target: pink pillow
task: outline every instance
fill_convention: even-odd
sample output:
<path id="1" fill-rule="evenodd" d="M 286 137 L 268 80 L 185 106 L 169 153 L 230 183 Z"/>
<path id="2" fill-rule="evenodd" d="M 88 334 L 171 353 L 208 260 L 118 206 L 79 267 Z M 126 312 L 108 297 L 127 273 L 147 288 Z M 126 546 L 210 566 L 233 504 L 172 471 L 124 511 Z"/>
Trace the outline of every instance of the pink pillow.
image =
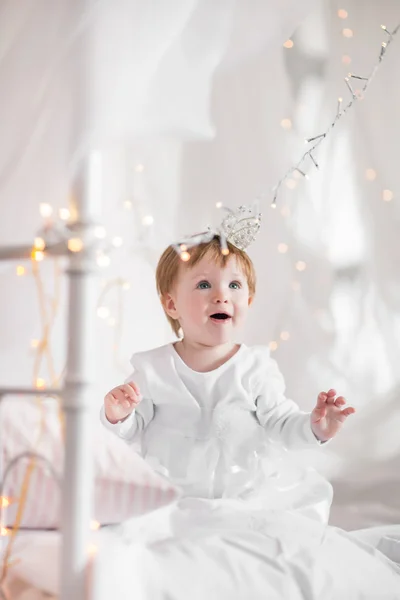
<path id="1" fill-rule="evenodd" d="M 179 497 L 180 493 L 178 489 L 156 472 L 136 453 L 132 447 L 104 428 L 94 416 L 93 449 L 93 457 L 95 464 L 94 505 L 93 520 L 101 524 L 111 524 L 120 522 L 166 505 Z M 34 451 L 48 459 L 57 473 L 61 474 L 64 454 L 57 402 L 53 400 L 44 400 L 43 409 L 33 400 L 29 400 L 19 397 L 3 399 L 0 405 L 0 434 L 3 471 L 12 458 L 25 451 Z M 58 528 L 60 524 L 61 496 L 59 484 L 54 479 L 44 461 L 37 461 L 36 466 L 31 476 L 28 495 L 21 526 L 28 528 Z M 3 509 L 3 526 L 12 526 L 15 520 L 18 503 L 12 501 L 18 498 L 29 458 L 22 458 L 7 476 L 3 495 L 11 500 L 10 505 Z M 39 436 L 42 413 L 44 425 L 43 433 Z"/>

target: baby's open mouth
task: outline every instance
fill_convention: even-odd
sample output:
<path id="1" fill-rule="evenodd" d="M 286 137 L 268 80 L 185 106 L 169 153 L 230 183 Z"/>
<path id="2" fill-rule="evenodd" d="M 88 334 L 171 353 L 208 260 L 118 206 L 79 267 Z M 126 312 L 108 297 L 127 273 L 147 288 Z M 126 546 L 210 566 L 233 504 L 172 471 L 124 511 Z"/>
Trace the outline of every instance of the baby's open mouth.
<path id="1" fill-rule="evenodd" d="M 231 316 L 225 313 L 215 313 L 210 316 L 211 319 L 221 321 L 225 321 L 231 319 Z"/>

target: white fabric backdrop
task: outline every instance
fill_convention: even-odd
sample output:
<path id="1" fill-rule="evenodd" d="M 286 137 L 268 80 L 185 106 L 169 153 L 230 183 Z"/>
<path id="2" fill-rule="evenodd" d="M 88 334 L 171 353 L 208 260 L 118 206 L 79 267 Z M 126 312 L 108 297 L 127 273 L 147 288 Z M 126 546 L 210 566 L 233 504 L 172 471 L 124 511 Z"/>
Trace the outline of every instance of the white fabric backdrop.
<path id="1" fill-rule="evenodd" d="M 337 481 L 332 520 L 347 527 L 399 520 L 400 509 L 392 499 L 400 494 L 398 426 L 399 288 L 396 231 L 399 215 L 396 155 L 398 151 L 400 83 L 398 39 L 394 43 L 366 97 L 342 123 L 319 157 L 322 169 L 293 190 L 283 189 L 276 211 L 269 209 L 269 189 L 303 151 L 305 135 L 318 134 L 335 114 L 337 95 L 345 96 L 343 54 L 352 56 L 351 70 L 362 75 L 370 71 L 385 35 L 379 27 L 383 22 L 394 29 L 400 16 L 395 1 L 362 3 L 347 1 L 348 20 L 337 19 L 337 2 L 292 2 L 173 0 L 164 11 L 162 2 L 87 2 L 88 10 L 82 19 L 79 2 L 23 2 L 1 0 L 0 5 L 0 123 L 0 244 L 30 242 L 41 224 L 39 202 L 50 202 L 55 210 L 68 204 L 71 178 L 82 154 L 90 147 L 100 148 L 104 155 L 103 209 L 101 217 L 110 237 L 121 235 L 125 245 L 113 252 L 111 265 L 101 271 L 104 282 L 119 277 L 129 280 L 132 287 L 123 293 L 124 317 L 118 348 L 119 363 L 114 365 L 118 300 L 114 289 L 104 300 L 112 319 L 98 319 L 98 404 L 104 392 L 125 375 L 130 353 L 172 340 L 154 290 L 154 266 L 159 252 L 177 236 L 218 221 L 217 201 L 233 206 L 252 200 L 260 191 L 266 191 L 263 231 L 250 253 L 259 269 L 259 287 L 246 342 L 280 341 L 276 355 L 286 376 L 289 393 L 305 408 L 311 408 L 318 390 L 333 386 L 355 403 L 358 413 L 340 437 L 323 455 L 306 457 Z M 41 336 L 41 328 L 34 281 L 30 275 L 16 278 L 14 264 L 0 265 L 1 289 L 0 384 L 29 384 L 32 376 L 33 356 L 30 340 Z M 65 292 L 51 343 L 57 369 L 60 373 L 65 360 Z M 101 69 L 89 68 L 76 60 L 83 48 L 100 61 Z M 41 267 L 48 297 L 53 285 L 52 263 L 45 261 Z M 283 50 L 282 43 L 299 24 L 293 50 Z M 379 176 L 371 183 L 365 179 L 365 168 L 374 168 Z M 394 190 L 393 202 L 382 202 L 382 189 Z M 305 260 L 308 268 L 301 274 L 292 267 L 297 260 Z M 294 126 L 288 132 L 280 126 L 281 119 L 291 117 Z M 355 36 L 348 40 L 341 35 L 342 27 L 352 27 Z M 281 241 L 290 246 L 287 255 L 276 252 Z M 152 215 L 155 224 L 143 227 L 142 219 Z M 291 333 L 287 343 L 278 339 L 282 330 Z M 41 375 L 49 380 L 45 366 Z"/>

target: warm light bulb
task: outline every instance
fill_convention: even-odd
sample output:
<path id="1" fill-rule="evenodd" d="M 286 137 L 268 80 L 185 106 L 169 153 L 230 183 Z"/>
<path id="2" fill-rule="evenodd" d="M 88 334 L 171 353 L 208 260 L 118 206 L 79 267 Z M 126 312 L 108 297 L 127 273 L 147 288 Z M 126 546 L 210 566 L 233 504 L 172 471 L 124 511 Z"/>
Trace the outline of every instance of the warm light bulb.
<path id="1" fill-rule="evenodd" d="M 186 262 L 189 261 L 190 257 L 190 255 L 187 251 L 183 251 L 185 252 L 182 252 L 180 256 L 182 261 Z"/>
<path id="2" fill-rule="evenodd" d="M 377 176 L 377 172 L 373 169 L 372 168 L 368 168 L 365 172 L 366 179 L 370 181 L 374 181 L 375 180 Z"/>
<path id="3" fill-rule="evenodd" d="M 94 531 L 99 529 L 100 528 L 100 524 L 99 522 L 95 520 L 91 520 L 90 525 L 91 530 L 93 530 Z"/>
<path id="4" fill-rule="evenodd" d="M 44 253 L 41 251 L 34 248 L 33 248 L 31 252 L 31 257 L 33 261 L 39 262 L 43 260 L 44 258 Z"/>
<path id="5" fill-rule="evenodd" d="M 339 18 L 344 19 L 346 19 L 348 17 L 348 13 L 347 11 L 343 9 L 339 9 L 338 12 L 338 14 Z"/>
<path id="6" fill-rule="evenodd" d="M 187 245 L 183 244 L 181 244 L 180 247 L 181 252 L 183 252 L 187 251 Z"/>
<path id="7" fill-rule="evenodd" d="M 69 220 L 70 216 L 70 210 L 67 208 L 60 208 L 59 211 L 59 216 L 61 220 L 65 221 Z"/>
<path id="8" fill-rule="evenodd" d="M 283 254 L 287 252 L 288 250 L 288 245 L 284 243 L 280 243 L 278 246 L 278 252 Z"/>
<path id="9" fill-rule="evenodd" d="M 16 268 L 16 272 L 17 276 L 21 276 L 25 275 L 26 271 L 25 267 L 21 265 L 18 265 Z"/>
<path id="10" fill-rule="evenodd" d="M 40 203 L 39 208 L 40 213 L 42 217 L 47 218 L 51 216 L 53 212 L 53 209 L 51 205 L 47 203 Z"/>
<path id="11" fill-rule="evenodd" d="M 147 215 L 143 217 L 142 222 L 144 226 L 150 226 L 154 223 L 154 219 L 152 215 Z"/>
<path id="12" fill-rule="evenodd" d="M 351 29 L 347 28 L 344 28 L 342 32 L 343 36 L 347 38 L 352 38 L 353 36 L 353 31 Z"/>
<path id="13" fill-rule="evenodd" d="M 106 267 L 110 265 L 111 261 L 110 257 L 104 254 L 99 254 L 97 257 L 96 261 L 99 267 Z"/>
<path id="14" fill-rule="evenodd" d="M 72 238 L 68 240 L 67 246 L 70 252 L 80 252 L 83 248 L 83 241 L 79 238 Z"/>
<path id="15" fill-rule="evenodd" d="M 135 167 L 135 171 L 138 172 L 143 172 L 144 170 L 144 165 L 142 164 L 137 164 Z"/>
<path id="16" fill-rule="evenodd" d="M 218 208 L 218 209 L 222 208 L 222 202 L 217 202 L 216 204 L 216 208 Z"/>
<path id="17" fill-rule="evenodd" d="M 44 379 L 42 378 L 37 378 L 35 383 L 35 387 L 38 389 L 43 389 L 45 387 L 46 383 Z"/>
<path id="18" fill-rule="evenodd" d="M 346 65 L 350 64 L 352 60 L 350 56 L 348 55 L 343 55 L 342 58 L 342 63 Z"/>
<path id="19" fill-rule="evenodd" d="M 298 261 L 296 264 L 296 269 L 301 272 L 305 270 L 306 268 L 306 263 L 303 261 Z"/>
<path id="20" fill-rule="evenodd" d="M 98 547 L 94 544 L 89 544 L 87 548 L 87 551 L 89 556 L 93 556 L 97 554 L 98 550 Z"/>
<path id="21" fill-rule="evenodd" d="M 286 48 L 289 49 L 293 48 L 294 44 L 294 42 L 290 39 L 289 39 L 282 45 Z"/>
<path id="22" fill-rule="evenodd" d="M 280 123 L 283 129 L 288 130 L 292 128 L 292 123 L 291 119 L 287 118 L 285 118 L 281 120 L 281 123 Z"/>
<path id="23" fill-rule="evenodd" d="M 38 348 L 40 343 L 41 342 L 37 339 L 32 339 L 31 342 L 31 347 L 34 348 Z"/>
<path id="24" fill-rule="evenodd" d="M 102 306 L 97 309 L 97 316 L 102 319 L 107 319 L 110 315 L 110 310 L 108 307 Z"/>
<path id="25" fill-rule="evenodd" d="M 228 248 L 223 248 L 221 252 L 222 254 L 226 256 L 229 255 L 230 252 Z"/>
<path id="26" fill-rule="evenodd" d="M 104 239 L 106 236 L 106 229 L 102 226 L 96 226 L 94 230 L 94 234 L 96 238 L 100 239 Z"/>
<path id="27" fill-rule="evenodd" d="M 117 248 L 122 246 L 123 244 L 123 238 L 119 236 L 115 236 L 112 241 L 112 245 Z"/>
<path id="28" fill-rule="evenodd" d="M 44 239 L 40 237 L 36 237 L 34 240 L 34 247 L 36 250 L 43 251 L 46 245 Z"/>
<path id="29" fill-rule="evenodd" d="M 284 331 L 280 334 L 280 338 L 284 341 L 285 341 L 289 340 L 290 336 L 289 332 L 285 331 Z"/>
<path id="30" fill-rule="evenodd" d="M 394 194 L 391 190 L 387 189 L 385 189 L 384 191 L 383 189 L 382 197 L 384 201 L 388 202 L 392 200 L 394 196 Z"/>
<path id="31" fill-rule="evenodd" d="M 297 185 L 297 182 L 293 179 L 289 178 L 286 182 L 286 185 L 288 189 L 295 189 Z"/>
<path id="32" fill-rule="evenodd" d="M 278 343 L 275 341 L 271 341 L 269 344 L 269 348 L 271 351 L 275 351 L 278 347 Z"/>
<path id="33" fill-rule="evenodd" d="M 7 508 L 11 503 L 9 499 L 10 498 L 4 497 L 0 497 L 0 504 L 1 508 Z"/>
<path id="34" fill-rule="evenodd" d="M 9 530 L 7 528 L 1 527 L 0 530 L 0 534 L 1 536 L 5 536 L 9 535 Z"/>
<path id="35" fill-rule="evenodd" d="M 132 207 L 132 202 L 130 200 L 126 200 L 124 203 L 124 208 L 127 209 L 131 209 Z"/>

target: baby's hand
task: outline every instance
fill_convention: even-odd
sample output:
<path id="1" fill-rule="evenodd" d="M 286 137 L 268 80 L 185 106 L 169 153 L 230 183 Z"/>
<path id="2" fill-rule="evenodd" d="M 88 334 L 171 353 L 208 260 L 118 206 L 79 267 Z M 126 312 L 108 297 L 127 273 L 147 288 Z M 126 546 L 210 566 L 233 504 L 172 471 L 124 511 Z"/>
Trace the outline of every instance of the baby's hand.
<path id="1" fill-rule="evenodd" d="M 321 392 L 318 397 L 316 406 L 311 414 L 311 426 L 314 433 L 320 441 L 326 441 L 336 435 L 341 428 L 348 416 L 356 412 L 353 407 L 343 408 L 347 401 L 342 396 L 336 397 L 336 391 L 332 389 L 327 392 Z"/>
<path id="2" fill-rule="evenodd" d="M 107 394 L 104 399 L 105 413 L 108 421 L 114 424 L 128 417 L 140 402 L 142 398 L 139 388 L 134 382 L 129 382 L 129 383 L 116 387 Z"/>

